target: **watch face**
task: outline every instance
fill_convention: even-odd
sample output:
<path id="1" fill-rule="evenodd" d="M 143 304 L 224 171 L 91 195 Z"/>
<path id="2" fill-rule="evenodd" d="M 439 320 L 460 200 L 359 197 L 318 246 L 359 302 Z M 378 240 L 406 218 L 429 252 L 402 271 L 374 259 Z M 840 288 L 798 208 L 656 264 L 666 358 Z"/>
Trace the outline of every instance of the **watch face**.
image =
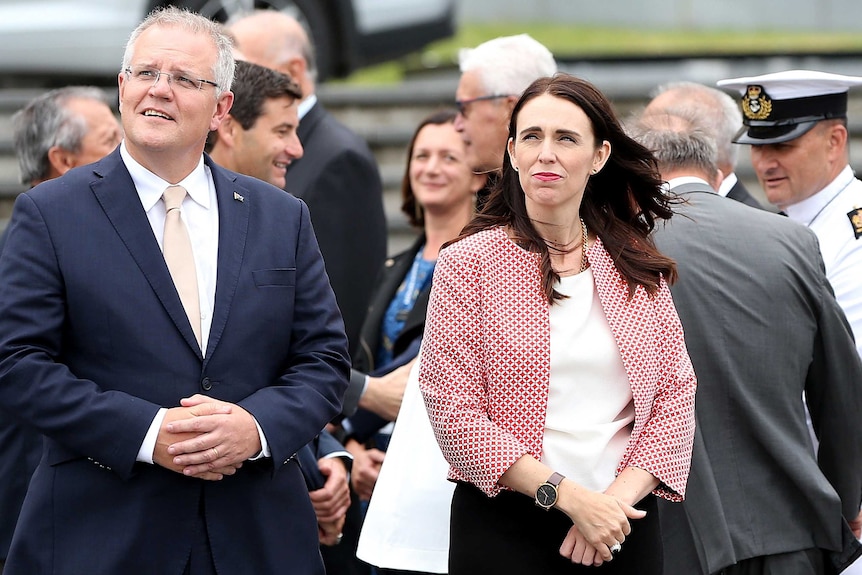
<path id="1" fill-rule="evenodd" d="M 547 483 L 542 485 L 537 489 L 536 496 L 536 500 L 538 504 L 544 507 L 549 507 L 553 506 L 557 498 L 557 489 L 552 485 Z"/>

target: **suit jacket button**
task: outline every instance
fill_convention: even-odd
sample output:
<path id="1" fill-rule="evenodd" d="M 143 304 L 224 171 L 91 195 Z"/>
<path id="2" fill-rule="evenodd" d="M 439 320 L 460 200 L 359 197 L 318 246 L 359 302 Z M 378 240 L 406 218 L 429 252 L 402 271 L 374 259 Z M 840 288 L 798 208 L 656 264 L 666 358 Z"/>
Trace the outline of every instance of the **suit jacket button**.
<path id="1" fill-rule="evenodd" d="M 205 391 L 210 391 L 212 387 L 212 383 L 211 383 L 209 378 L 205 377 L 201 382 L 201 388 Z"/>

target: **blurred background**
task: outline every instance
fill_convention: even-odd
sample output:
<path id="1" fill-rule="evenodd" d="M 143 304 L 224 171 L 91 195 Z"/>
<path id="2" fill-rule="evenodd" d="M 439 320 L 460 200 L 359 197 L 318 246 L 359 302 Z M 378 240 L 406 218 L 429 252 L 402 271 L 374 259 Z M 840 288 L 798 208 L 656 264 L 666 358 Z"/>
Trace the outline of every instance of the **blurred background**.
<path id="1" fill-rule="evenodd" d="M 406 142 L 419 120 L 435 108 L 452 103 L 458 79 L 457 52 L 497 36 L 527 32 L 552 50 L 562 69 L 592 81 L 611 98 L 622 118 L 643 105 L 655 87 L 667 81 L 690 80 L 712 85 L 719 79 L 799 68 L 862 76 L 862 7 L 857 0 L 791 0 L 754 2 L 738 0 L 613 0 L 598 3 L 578 0 L 277 0 L 183 0 L 173 2 L 222 21 L 234 13 L 257 7 L 285 10 L 300 19 L 314 39 L 324 81 L 317 94 L 328 108 L 367 140 L 377 158 L 384 184 L 391 253 L 402 249 L 414 236 L 400 212 L 399 186 L 404 167 Z M 102 86 L 116 101 L 116 77 L 127 35 L 152 8 L 165 2 L 155 0 L 0 0 L 0 230 L 6 225 L 15 197 L 26 188 L 19 182 L 8 118 L 31 98 L 49 87 L 86 83 Z M 850 93 L 851 164 L 858 165 L 862 152 L 862 93 Z M 753 194 L 764 200 L 744 151 L 737 172 Z"/>

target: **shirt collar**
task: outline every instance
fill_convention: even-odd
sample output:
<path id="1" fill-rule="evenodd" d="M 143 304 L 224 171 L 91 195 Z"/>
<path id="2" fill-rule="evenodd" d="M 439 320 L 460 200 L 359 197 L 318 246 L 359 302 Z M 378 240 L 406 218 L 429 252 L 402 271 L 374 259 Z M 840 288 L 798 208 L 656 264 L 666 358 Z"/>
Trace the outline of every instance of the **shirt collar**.
<path id="1" fill-rule="evenodd" d="M 738 182 L 738 178 L 734 172 L 729 173 L 720 184 L 717 193 L 723 197 L 727 197 L 730 191 L 733 187 Z"/>
<path id="2" fill-rule="evenodd" d="M 847 165 L 833 181 L 828 184 L 825 188 L 812 196 L 792 205 L 786 206 L 784 212 L 793 220 L 809 225 L 818 214 L 842 191 L 851 183 L 855 176 L 851 167 Z"/>
<path id="3" fill-rule="evenodd" d="M 298 105 L 298 116 L 300 120 L 304 117 L 317 102 L 317 98 L 316 94 L 311 94 L 306 98 L 301 101 Z"/>
<path id="4" fill-rule="evenodd" d="M 671 189 L 682 185 L 694 183 L 701 184 L 711 188 L 708 182 L 707 182 L 701 178 L 692 176 L 683 176 L 681 177 L 673 178 L 667 182 L 668 188 Z"/>
<path id="5" fill-rule="evenodd" d="M 172 184 L 164 180 L 137 162 L 128 151 L 123 140 L 120 147 L 121 157 L 129 172 L 144 208 L 147 212 L 161 199 L 165 189 Z M 176 184 L 184 187 L 188 193 L 189 197 L 204 208 L 209 209 L 210 205 L 209 182 L 202 154 L 198 164 L 189 175 Z"/>

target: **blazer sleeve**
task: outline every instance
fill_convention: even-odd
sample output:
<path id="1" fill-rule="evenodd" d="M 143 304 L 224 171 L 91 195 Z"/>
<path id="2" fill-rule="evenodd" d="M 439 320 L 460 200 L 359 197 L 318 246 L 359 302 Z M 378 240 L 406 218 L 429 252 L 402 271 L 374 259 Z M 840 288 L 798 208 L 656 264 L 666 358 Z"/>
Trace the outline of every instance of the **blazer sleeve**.
<path id="1" fill-rule="evenodd" d="M 103 390 L 93 381 L 77 377 L 61 360 L 66 307 L 63 282 L 50 231 L 35 202 L 25 192 L 16 202 L 9 234 L 0 262 L 0 365 L 0 404 L 43 434 L 64 444 L 75 452 L 100 462 L 125 478 L 130 475 L 144 437 L 159 408 L 156 404 L 118 390 Z M 125 422 L 120 427 L 114 423 L 118 420 Z"/>
<path id="2" fill-rule="evenodd" d="M 812 362 L 806 379 L 805 394 L 813 428 L 818 439 L 818 462 L 822 471 L 841 499 L 843 515 L 848 521 L 858 516 L 862 499 L 862 428 L 859 424 L 859 415 L 862 411 L 862 363 L 854 345 L 850 326 L 823 274 L 818 274 L 811 282 L 819 294 L 818 325 Z M 823 264 L 815 245 L 812 254 Z"/>
<path id="3" fill-rule="evenodd" d="M 481 332 L 482 318 L 482 295 L 476 262 L 467 261 L 466 257 L 454 258 L 451 250 L 443 250 L 436 264 L 421 355 L 419 382 L 434 433 L 445 457 L 452 467 L 450 477 L 470 481 L 491 497 L 502 491 L 497 482 L 509 467 L 529 450 L 522 442 L 490 420 L 487 409 L 488 397 L 484 376 L 486 372 Z"/>
<path id="4" fill-rule="evenodd" d="M 302 446 L 296 444 L 297 438 L 311 438 L 318 434 L 323 426 L 341 412 L 343 396 L 348 384 L 350 366 L 341 316 L 332 293 L 312 228 L 308 208 L 301 202 L 301 211 L 297 225 L 296 274 L 294 310 L 289 343 L 289 356 L 279 378 L 272 385 L 263 387 L 238 402 L 257 419 L 269 444 L 274 462 L 286 461 Z M 285 417 L 293 413 L 303 413 L 305 417 Z"/>
<path id="5" fill-rule="evenodd" d="M 659 379 L 649 418 L 637 439 L 637 443 L 627 464 L 647 471 L 659 479 L 660 483 L 654 494 L 676 502 L 684 499 L 686 484 L 690 467 L 695 428 L 695 403 L 696 377 L 685 345 L 683 329 L 667 285 L 663 279 L 660 288 L 654 298 L 655 313 L 659 332 Z"/>

